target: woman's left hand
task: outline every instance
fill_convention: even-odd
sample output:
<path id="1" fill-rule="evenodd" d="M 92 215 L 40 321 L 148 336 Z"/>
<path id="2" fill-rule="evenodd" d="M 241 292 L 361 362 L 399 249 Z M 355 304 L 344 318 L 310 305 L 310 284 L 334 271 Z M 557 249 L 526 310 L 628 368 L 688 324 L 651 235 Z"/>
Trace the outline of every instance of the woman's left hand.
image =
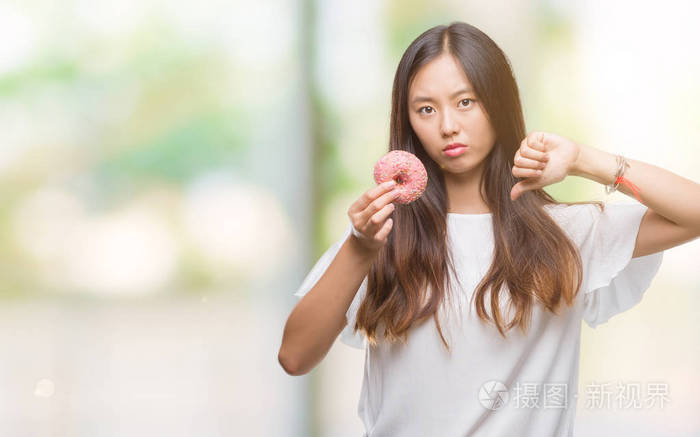
<path id="1" fill-rule="evenodd" d="M 515 184 L 511 191 L 511 200 L 516 200 L 524 191 L 539 189 L 562 180 L 569 174 L 579 154 L 580 146 L 576 143 L 564 137 L 555 134 L 543 132 L 531 132 L 522 142 L 514 157 L 514 165 L 511 173 L 516 177 L 525 179 Z"/>

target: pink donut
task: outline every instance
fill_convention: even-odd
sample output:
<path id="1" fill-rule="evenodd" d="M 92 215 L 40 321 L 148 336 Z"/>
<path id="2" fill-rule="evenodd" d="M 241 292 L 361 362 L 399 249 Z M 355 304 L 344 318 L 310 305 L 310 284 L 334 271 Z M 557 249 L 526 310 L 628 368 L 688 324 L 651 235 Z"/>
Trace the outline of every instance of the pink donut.
<path id="1" fill-rule="evenodd" d="M 397 183 L 396 189 L 400 191 L 394 202 L 402 204 L 407 204 L 413 202 L 421 196 L 427 185 L 427 173 L 421 161 L 413 154 L 409 152 L 401 150 L 393 150 L 381 157 L 374 166 L 374 180 L 378 184 L 394 179 Z"/>

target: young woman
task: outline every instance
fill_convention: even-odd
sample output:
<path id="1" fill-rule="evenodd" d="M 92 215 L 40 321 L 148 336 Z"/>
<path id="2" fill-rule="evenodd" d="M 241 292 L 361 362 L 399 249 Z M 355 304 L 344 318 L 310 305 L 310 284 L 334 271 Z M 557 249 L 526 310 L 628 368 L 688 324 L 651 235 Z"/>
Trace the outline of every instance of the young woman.
<path id="1" fill-rule="evenodd" d="M 394 206 L 395 191 L 388 183 L 368 189 L 348 210 L 350 222 L 344 235 L 323 254 L 294 295 L 301 297 L 286 322 L 278 361 L 290 375 L 306 374 L 322 360 L 339 334 L 343 342 L 365 350 L 365 371 L 358 412 L 369 436 L 571 436 L 576 406 L 581 320 L 594 327 L 639 302 L 659 268 L 664 251 L 700 236 L 700 185 L 658 167 L 582 145 L 558 135 L 537 131 L 526 135 L 518 89 L 506 56 L 489 37 L 471 25 L 458 22 L 429 29 L 409 45 L 398 66 L 393 86 L 389 149 L 410 151 L 422 161 L 429 175 L 426 191 L 413 203 Z M 559 203 L 541 189 L 569 175 L 583 176 L 635 198 L 631 203 Z"/>

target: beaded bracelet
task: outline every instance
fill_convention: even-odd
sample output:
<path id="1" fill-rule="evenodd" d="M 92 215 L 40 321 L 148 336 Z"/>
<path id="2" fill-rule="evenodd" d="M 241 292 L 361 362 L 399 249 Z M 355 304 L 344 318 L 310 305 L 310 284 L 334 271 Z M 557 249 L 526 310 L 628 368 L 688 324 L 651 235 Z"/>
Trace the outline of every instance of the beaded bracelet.
<path id="1" fill-rule="evenodd" d="M 617 171 L 616 171 L 614 183 L 605 186 L 605 190 L 608 195 L 616 191 L 620 183 L 628 186 L 635 196 L 641 203 L 641 199 L 639 195 L 640 189 L 628 179 L 624 178 L 623 175 L 628 167 L 631 167 L 623 155 L 616 155 L 616 161 L 618 164 Z"/>

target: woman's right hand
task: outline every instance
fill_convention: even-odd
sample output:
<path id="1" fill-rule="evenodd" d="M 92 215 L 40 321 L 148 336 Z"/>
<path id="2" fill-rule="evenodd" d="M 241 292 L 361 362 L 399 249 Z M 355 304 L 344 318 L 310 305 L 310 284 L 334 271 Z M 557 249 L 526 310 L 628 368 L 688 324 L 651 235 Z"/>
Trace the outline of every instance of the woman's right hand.
<path id="1" fill-rule="evenodd" d="M 357 200 L 351 206 L 348 211 L 348 215 L 358 234 L 351 233 L 349 238 L 354 239 L 357 245 L 370 252 L 376 252 L 386 244 L 390 232 L 393 226 L 393 220 L 389 217 L 395 208 L 392 202 L 398 194 L 395 181 L 391 180 L 369 189 Z"/>

